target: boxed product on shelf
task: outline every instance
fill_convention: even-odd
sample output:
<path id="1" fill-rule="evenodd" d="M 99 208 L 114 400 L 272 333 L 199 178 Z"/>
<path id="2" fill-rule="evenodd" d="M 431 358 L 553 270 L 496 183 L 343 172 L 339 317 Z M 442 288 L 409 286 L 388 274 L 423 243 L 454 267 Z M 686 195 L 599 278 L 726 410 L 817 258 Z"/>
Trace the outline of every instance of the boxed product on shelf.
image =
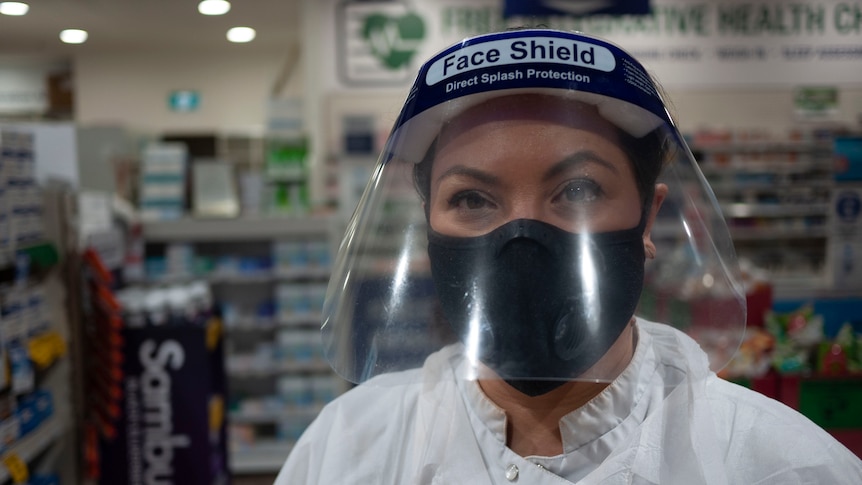
<path id="1" fill-rule="evenodd" d="M 0 452 L 2 452 L 15 443 L 21 436 L 21 429 L 20 416 L 16 413 L 0 421 Z"/>
<path id="2" fill-rule="evenodd" d="M 180 326 L 143 327 L 124 331 L 123 397 L 120 406 L 124 411 L 117 425 L 116 439 L 104 441 L 101 449 L 102 459 L 101 483 L 133 483 L 137 481 L 170 480 L 180 483 L 215 483 L 227 474 L 227 464 L 224 420 L 212 422 L 211 409 L 214 400 L 225 394 L 223 373 L 220 369 L 220 347 L 211 348 L 207 343 L 207 328 L 203 326 L 184 325 Z"/>
<path id="3" fill-rule="evenodd" d="M 831 217 L 832 235 L 827 250 L 827 258 L 832 279 L 832 283 L 835 288 L 850 289 L 862 289 L 862 182 L 843 182 L 834 189 L 831 205 Z"/>
<path id="4" fill-rule="evenodd" d="M 839 136 L 834 140 L 835 162 L 835 180 L 841 182 L 862 181 L 862 136 Z"/>
<path id="5" fill-rule="evenodd" d="M 9 131 L 0 131 L 0 250 L 4 250 L 27 245 L 40 240 L 44 237 L 44 229 L 42 219 L 42 199 L 35 175 L 34 137 L 32 133 Z"/>
<path id="6" fill-rule="evenodd" d="M 326 404 L 332 401 L 336 396 L 342 392 L 342 381 L 331 375 L 299 376 L 287 376 L 278 378 L 276 386 L 278 402 L 282 408 L 296 412 L 310 412 L 314 414 Z"/>
<path id="7" fill-rule="evenodd" d="M 250 424 L 232 423 L 228 427 L 228 433 L 230 437 L 230 447 L 231 451 L 235 451 L 253 446 L 256 441 L 256 430 L 254 426 Z"/>
<path id="8" fill-rule="evenodd" d="M 16 341 L 22 341 L 26 340 L 28 319 L 26 313 L 26 300 L 23 289 L 19 287 L 14 287 L 3 294 L 0 303 L 2 310 L 0 310 L 0 327 L 2 327 L 2 343 L 5 347 Z"/>
<path id="9" fill-rule="evenodd" d="M 268 195 L 267 200 L 267 212 L 273 214 L 303 215 L 307 213 L 310 206 L 310 202 L 306 163 L 308 148 L 308 141 L 306 137 L 301 136 L 272 138 L 268 139 L 266 145 L 266 159 L 264 173 L 266 182 L 265 191 Z"/>
<path id="10" fill-rule="evenodd" d="M 15 446 L 19 440 L 36 431 L 54 414 L 54 407 L 53 396 L 50 390 L 40 388 L 28 393 L 23 394 L 12 400 L 6 401 L 6 408 L 2 413 L 3 417 L 0 421 L 0 452 Z"/>
<path id="11" fill-rule="evenodd" d="M 19 420 L 19 431 L 22 436 L 31 432 L 38 427 L 39 421 L 35 408 L 35 401 L 31 399 L 21 399 L 18 404 L 16 414 Z"/>
<path id="12" fill-rule="evenodd" d="M 273 243 L 273 263 L 276 273 L 286 276 L 325 272 L 329 271 L 332 263 L 329 241 L 298 241 L 278 241 Z"/>
<path id="13" fill-rule="evenodd" d="M 230 329 L 237 328 L 270 328 L 274 326 L 274 302 L 268 298 L 256 302 L 240 304 L 236 302 L 226 301 L 220 302 L 222 316 L 225 326 Z"/>
<path id="14" fill-rule="evenodd" d="M 283 360 L 293 364 L 314 364 L 322 361 L 323 354 L 319 331 L 315 329 L 292 329 L 279 331 L 277 336 L 278 356 Z"/>
<path id="15" fill-rule="evenodd" d="M 304 215 L 309 212 L 310 203 L 310 199 L 308 183 L 304 181 L 292 181 L 288 182 L 280 180 L 276 180 L 269 183 L 266 191 L 269 195 L 268 200 L 268 213 L 274 215 Z"/>
<path id="16" fill-rule="evenodd" d="M 60 485 L 60 480 L 59 476 L 55 474 L 45 473 L 38 473 L 31 475 L 28 481 L 28 485 Z"/>
<path id="17" fill-rule="evenodd" d="M 321 313 L 327 288 L 325 283 L 281 283 L 275 289 L 275 312 L 280 322 L 284 325 L 289 325 L 314 321 Z"/>
<path id="18" fill-rule="evenodd" d="M 321 375 L 310 378 L 312 397 L 315 404 L 321 406 L 334 400 L 342 391 L 343 384 L 341 380 L 331 375 Z"/>
<path id="19" fill-rule="evenodd" d="M 313 415 L 307 416 L 294 417 L 290 419 L 286 419 L 279 421 L 276 435 L 279 440 L 290 442 L 296 442 L 305 430 L 311 423 L 313 419 Z"/>
<path id="20" fill-rule="evenodd" d="M 267 177 L 276 178 L 283 178 L 300 179 L 306 175 L 306 162 L 308 150 L 308 141 L 305 137 L 299 136 L 288 138 L 272 138 L 267 141 L 266 154 L 266 166 L 265 173 Z"/>
<path id="21" fill-rule="evenodd" d="M 310 409 L 314 403 L 314 397 L 309 380 L 303 377 L 293 376 L 278 378 L 277 387 L 278 395 L 285 405 L 297 409 Z"/>
<path id="22" fill-rule="evenodd" d="M 142 154 L 140 196 L 141 217 L 148 220 L 164 220 L 177 219 L 183 216 L 185 212 L 186 194 L 186 169 L 188 153 L 186 145 L 182 143 L 153 143 L 145 147 Z"/>
<path id="23" fill-rule="evenodd" d="M 20 340 L 15 340 L 10 343 L 7 348 L 9 363 L 11 380 L 10 387 L 13 394 L 23 394 L 32 391 L 35 385 L 35 370 L 24 342 Z"/>
<path id="24" fill-rule="evenodd" d="M 29 288 L 26 296 L 29 315 L 27 319 L 27 336 L 31 337 L 42 334 L 49 330 L 51 324 L 48 305 L 46 300 L 44 288 L 40 285 L 35 285 Z"/>
<path id="25" fill-rule="evenodd" d="M 184 243 L 172 243 L 167 245 L 165 252 L 165 256 L 166 272 L 168 276 L 175 277 L 188 277 L 193 275 L 194 267 L 194 259 L 195 255 L 193 245 Z"/>

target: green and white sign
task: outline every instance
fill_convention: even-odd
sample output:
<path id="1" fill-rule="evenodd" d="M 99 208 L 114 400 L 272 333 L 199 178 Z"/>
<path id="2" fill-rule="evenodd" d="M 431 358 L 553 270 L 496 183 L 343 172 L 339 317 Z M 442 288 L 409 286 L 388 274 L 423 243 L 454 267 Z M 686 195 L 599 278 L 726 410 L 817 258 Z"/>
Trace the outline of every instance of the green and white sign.
<path id="1" fill-rule="evenodd" d="M 168 99 L 168 104 L 171 111 L 178 112 L 193 112 L 198 110 L 200 106 L 200 95 L 197 91 L 191 90 L 177 90 L 170 93 Z"/>
<path id="2" fill-rule="evenodd" d="M 418 67 L 417 54 L 426 38 L 426 22 L 404 2 L 380 2 L 346 3 L 339 5 L 338 17 L 340 21 L 337 27 L 341 37 L 339 43 L 340 50 L 338 58 L 341 69 L 340 77 L 343 82 L 349 85 L 360 84 L 400 84 L 409 80 Z"/>
<path id="3" fill-rule="evenodd" d="M 839 100 L 838 89 L 833 86 L 807 86 L 805 87 L 799 87 L 794 90 L 794 105 L 796 113 L 801 117 L 820 117 L 833 115 L 837 113 L 839 104 Z"/>
<path id="4" fill-rule="evenodd" d="M 467 37 L 512 27 L 538 25 L 593 34 L 614 42 L 633 54 L 667 86 L 684 87 L 759 85 L 859 85 L 862 78 L 862 0 L 815 0 L 808 2 L 790 0 L 651 0 L 652 13 L 645 15 L 572 17 L 562 15 L 525 19 L 504 19 L 501 0 L 407 0 L 346 2 L 333 0 L 320 0 L 316 5 L 324 11 L 325 18 L 336 18 L 334 41 L 320 50 L 324 58 L 333 59 L 325 79 L 332 80 L 331 88 L 356 87 L 408 87 L 420 63 L 440 50 Z"/>

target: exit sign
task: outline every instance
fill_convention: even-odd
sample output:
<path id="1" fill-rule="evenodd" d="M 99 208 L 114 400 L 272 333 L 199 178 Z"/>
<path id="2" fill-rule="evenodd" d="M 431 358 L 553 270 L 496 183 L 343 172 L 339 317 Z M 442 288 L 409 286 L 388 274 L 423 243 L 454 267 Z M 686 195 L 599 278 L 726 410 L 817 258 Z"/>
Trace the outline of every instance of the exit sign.
<path id="1" fill-rule="evenodd" d="M 169 94 L 168 103 L 171 111 L 180 112 L 190 112 L 197 111 L 200 105 L 200 95 L 197 91 L 191 90 L 176 90 L 178 91 L 173 91 Z"/>

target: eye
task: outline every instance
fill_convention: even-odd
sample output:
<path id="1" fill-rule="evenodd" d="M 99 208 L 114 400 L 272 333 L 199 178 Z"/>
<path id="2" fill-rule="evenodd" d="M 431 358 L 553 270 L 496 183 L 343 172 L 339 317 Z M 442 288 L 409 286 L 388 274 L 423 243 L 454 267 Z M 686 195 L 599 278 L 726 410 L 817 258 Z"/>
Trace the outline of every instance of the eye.
<path id="1" fill-rule="evenodd" d="M 449 200 L 449 206 L 456 209 L 473 211 L 490 207 L 492 204 L 488 199 L 478 192 L 474 191 L 465 191 L 454 194 Z"/>
<path id="2" fill-rule="evenodd" d="M 604 194 L 599 184 L 589 179 L 577 179 L 579 180 L 570 181 L 564 185 L 560 193 L 555 199 L 562 202 L 575 203 L 587 203 L 596 201 Z"/>

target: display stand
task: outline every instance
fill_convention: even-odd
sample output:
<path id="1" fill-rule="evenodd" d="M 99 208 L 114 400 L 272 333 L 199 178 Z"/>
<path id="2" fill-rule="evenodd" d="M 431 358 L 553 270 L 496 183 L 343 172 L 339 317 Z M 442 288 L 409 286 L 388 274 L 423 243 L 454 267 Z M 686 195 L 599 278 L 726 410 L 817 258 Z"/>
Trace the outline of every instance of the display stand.
<path id="1" fill-rule="evenodd" d="M 146 243 L 147 280 L 152 283 L 201 279 L 208 282 L 225 324 L 226 369 L 228 381 L 229 464 L 232 475 L 263 475 L 276 473 L 284 462 L 294 442 L 323 406 L 346 389 L 346 383 L 335 376 L 323 358 L 319 332 L 323 297 L 330 272 L 336 236 L 341 231 L 333 217 L 266 217 L 212 220 L 188 219 L 144 224 L 143 237 Z"/>

